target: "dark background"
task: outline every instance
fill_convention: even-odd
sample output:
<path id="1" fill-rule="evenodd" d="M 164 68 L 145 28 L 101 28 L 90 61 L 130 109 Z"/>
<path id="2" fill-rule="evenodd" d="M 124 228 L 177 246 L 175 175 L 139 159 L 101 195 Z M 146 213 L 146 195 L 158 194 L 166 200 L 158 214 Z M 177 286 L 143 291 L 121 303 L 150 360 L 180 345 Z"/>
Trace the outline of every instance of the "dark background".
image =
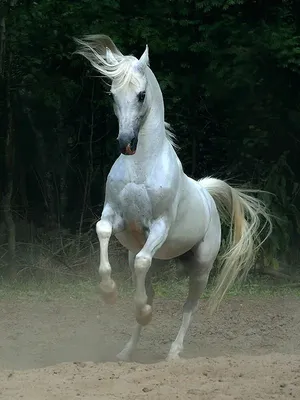
<path id="1" fill-rule="evenodd" d="M 236 183 L 273 192 L 259 195 L 268 205 L 274 217 L 274 232 L 262 255 L 259 268 L 269 270 L 285 269 L 285 274 L 297 269 L 299 240 L 299 189 L 300 167 L 299 161 L 300 91 L 300 3 L 296 1 L 190 0 L 171 1 L 75 0 L 0 1 L 0 129 L 1 243 L 1 275 L 7 270 L 14 276 L 30 264 L 25 258 L 26 251 L 34 243 L 46 248 L 68 268 L 82 267 L 82 263 L 68 260 L 69 250 L 80 259 L 95 240 L 94 225 L 102 210 L 106 176 L 118 153 L 116 138 L 118 129 L 106 88 L 86 60 L 74 53 L 76 47 L 72 38 L 91 33 L 109 34 L 124 54 L 140 56 L 148 43 L 150 52 L 150 64 L 162 88 L 166 110 L 166 119 L 174 129 L 181 149 L 179 155 L 187 174 L 195 178 L 211 175 Z"/>

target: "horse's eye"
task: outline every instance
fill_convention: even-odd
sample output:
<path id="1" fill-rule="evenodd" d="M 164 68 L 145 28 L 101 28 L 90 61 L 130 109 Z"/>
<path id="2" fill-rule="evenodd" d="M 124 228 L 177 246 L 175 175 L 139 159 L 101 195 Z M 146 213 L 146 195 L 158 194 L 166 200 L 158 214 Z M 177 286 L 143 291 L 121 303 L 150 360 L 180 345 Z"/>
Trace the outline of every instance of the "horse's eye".
<path id="1" fill-rule="evenodd" d="M 138 93 L 137 98 L 138 96 L 138 101 L 141 102 L 143 102 L 145 98 L 146 93 L 144 92 L 146 91 L 142 91 Z"/>

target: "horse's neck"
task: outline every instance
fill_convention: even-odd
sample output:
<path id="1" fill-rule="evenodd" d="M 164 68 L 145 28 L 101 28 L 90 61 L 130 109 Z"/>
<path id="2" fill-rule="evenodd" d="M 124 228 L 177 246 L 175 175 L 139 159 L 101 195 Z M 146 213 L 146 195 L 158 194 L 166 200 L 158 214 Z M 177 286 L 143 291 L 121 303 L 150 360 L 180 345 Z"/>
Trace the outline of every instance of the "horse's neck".
<path id="1" fill-rule="evenodd" d="M 149 67 L 147 67 L 146 74 L 150 92 L 151 92 L 151 102 L 148 114 L 144 123 L 139 133 L 139 139 L 138 150 L 136 154 L 140 160 L 151 157 L 156 158 L 160 150 L 164 148 L 167 141 L 164 118 L 164 104 L 161 90 L 155 76 Z"/>
<path id="2" fill-rule="evenodd" d="M 139 139 L 137 152 L 132 156 L 123 156 L 126 164 L 126 170 L 130 177 L 130 180 L 139 181 L 143 181 L 158 168 L 161 163 L 160 161 L 165 160 L 171 157 L 174 151 L 171 144 L 167 138 L 164 129 L 160 133 L 157 126 L 156 129 L 150 131 L 144 127 L 143 135 Z"/>
<path id="3" fill-rule="evenodd" d="M 152 159 L 155 161 L 162 151 L 165 149 L 169 142 L 166 135 L 164 121 L 164 117 L 163 112 L 155 107 L 151 107 L 151 109 L 139 133 L 138 140 L 138 144 L 136 153 L 133 159 L 137 160 L 142 163 L 144 162 L 149 163 Z"/>
<path id="4" fill-rule="evenodd" d="M 166 135 L 164 116 L 164 105 L 162 93 L 158 83 L 152 71 L 147 67 L 147 79 L 152 92 L 152 103 L 145 121 L 139 133 L 138 144 L 136 154 L 130 158 L 137 167 L 139 169 L 143 168 L 145 172 L 155 166 L 159 157 L 167 157 L 174 151 L 171 144 Z"/>

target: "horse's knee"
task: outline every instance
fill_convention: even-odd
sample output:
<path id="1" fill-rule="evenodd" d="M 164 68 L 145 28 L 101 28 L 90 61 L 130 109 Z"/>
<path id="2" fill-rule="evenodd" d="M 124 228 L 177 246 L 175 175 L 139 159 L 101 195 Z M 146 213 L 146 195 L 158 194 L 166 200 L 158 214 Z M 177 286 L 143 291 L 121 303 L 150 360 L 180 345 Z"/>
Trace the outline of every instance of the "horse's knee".
<path id="1" fill-rule="evenodd" d="M 151 257 L 147 255 L 140 255 L 138 254 L 135 259 L 134 268 L 136 276 L 139 276 L 141 273 L 142 275 L 146 274 L 149 269 L 151 265 Z"/>
<path id="2" fill-rule="evenodd" d="M 111 223 L 106 220 L 101 220 L 96 223 L 96 232 L 99 239 L 109 239 L 109 238 L 111 235 L 112 231 L 112 227 Z"/>

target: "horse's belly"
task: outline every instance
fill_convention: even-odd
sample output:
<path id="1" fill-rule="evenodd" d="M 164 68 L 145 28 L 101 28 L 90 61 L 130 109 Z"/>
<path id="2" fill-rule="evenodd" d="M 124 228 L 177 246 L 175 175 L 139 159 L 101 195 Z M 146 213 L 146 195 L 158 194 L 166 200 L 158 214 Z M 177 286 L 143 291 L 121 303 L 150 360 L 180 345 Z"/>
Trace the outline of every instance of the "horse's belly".
<path id="1" fill-rule="evenodd" d="M 130 251 L 134 253 L 138 253 L 144 246 L 146 241 L 146 237 L 145 232 L 134 223 L 131 223 L 126 230 L 123 231 L 115 235 L 119 242 L 126 248 Z"/>
<path id="2" fill-rule="evenodd" d="M 195 244 L 195 240 L 190 241 L 174 240 L 167 240 L 162 247 L 158 250 L 154 256 L 154 258 L 165 260 L 168 260 L 179 257 L 181 255 L 187 252 L 193 248 Z"/>
<path id="3" fill-rule="evenodd" d="M 191 249 L 195 245 L 200 238 L 197 236 L 184 236 L 186 237 L 179 236 L 175 237 L 171 235 L 167 239 L 158 251 L 154 254 L 154 258 L 165 260 L 175 258 L 185 253 Z M 146 240 L 146 236 L 142 231 L 136 230 L 127 230 L 116 234 L 116 237 L 121 244 L 128 250 L 136 254 L 141 251 L 145 244 Z"/>

